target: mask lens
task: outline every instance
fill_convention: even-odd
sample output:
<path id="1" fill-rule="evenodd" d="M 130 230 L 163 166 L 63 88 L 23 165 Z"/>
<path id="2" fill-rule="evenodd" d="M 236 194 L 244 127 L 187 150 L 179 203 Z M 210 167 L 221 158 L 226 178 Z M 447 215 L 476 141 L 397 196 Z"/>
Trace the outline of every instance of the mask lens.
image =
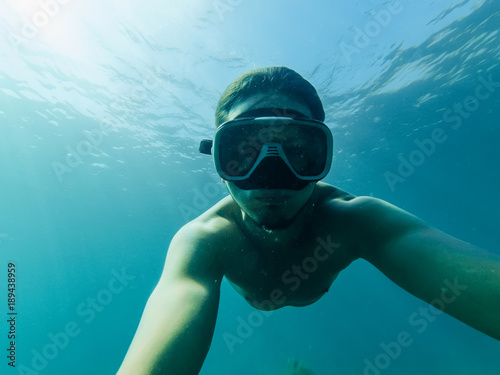
<path id="1" fill-rule="evenodd" d="M 252 169 L 259 158 L 264 144 L 275 143 L 280 144 L 282 148 L 289 166 L 299 176 L 307 177 L 320 175 L 324 170 L 327 162 L 328 144 L 327 135 L 328 128 L 305 122 L 286 118 L 261 118 L 254 120 L 240 120 L 222 125 L 216 137 L 218 141 L 216 145 L 219 169 L 227 179 L 246 177 Z"/>
<path id="2" fill-rule="evenodd" d="M 219 152 L 220 162 L 220 166 L 222 170 L 227 176 L 236 177 L 240 177 L 246 175 L 251 169 L 255 163 L 262 147 L 262 143 L 258 141 L 258 128 L 253 124 L 229 127 L 220 134 Z"/>
<path id="3" fill-rule="evenodd" d="M 326 159 L 326 134 L 320 129 L 315 127 L 304 125 L 290 125 L 286 130 L 286 141 L 281 144 L 289 161 L 296 173 L 302 176 L 315 176 L 320 174 L 324 170 Z"/>

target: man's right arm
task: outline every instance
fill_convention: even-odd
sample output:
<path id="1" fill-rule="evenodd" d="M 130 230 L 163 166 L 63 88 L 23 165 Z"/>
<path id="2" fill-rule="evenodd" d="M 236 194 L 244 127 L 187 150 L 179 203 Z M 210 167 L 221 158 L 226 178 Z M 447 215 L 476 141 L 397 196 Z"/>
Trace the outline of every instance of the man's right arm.
<path id="1" fill-rule="evenodd" d="M 215 327 L 220 291 L 220 285 L 223 274 L 220 259 L 216 254 L 216 241 L 210 241 L 204 224 L 196 224 L 190 223 L 179 231 L 173 239 L 168 251 L 165 267 L 162 277 L 149 299 L 145 309 L 138 330 L 117 375 L 164 375 L 168 374 L 185 375 L 193 375 L 198 374 L 209 349 Z"/>

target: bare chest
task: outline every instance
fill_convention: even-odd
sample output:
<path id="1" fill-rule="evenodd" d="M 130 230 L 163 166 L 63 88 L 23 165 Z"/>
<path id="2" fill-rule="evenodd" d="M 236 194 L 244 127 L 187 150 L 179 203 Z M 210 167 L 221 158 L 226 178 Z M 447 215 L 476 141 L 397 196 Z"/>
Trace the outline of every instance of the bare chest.
<path id="1" fill-rule="evenodd" d="M 235 289 L 239 293 L 253 306 L 262 310 L 274 310 L 286 306 L 305 306 L 316 301 L 327 292 L 340 271 L 349 264 L 345 246 L 330 236 L 325 236 L 290 244 L 284 247 L 279 244 L 260 247 L 242 242 L 226 268 L 226 276 Z"/>

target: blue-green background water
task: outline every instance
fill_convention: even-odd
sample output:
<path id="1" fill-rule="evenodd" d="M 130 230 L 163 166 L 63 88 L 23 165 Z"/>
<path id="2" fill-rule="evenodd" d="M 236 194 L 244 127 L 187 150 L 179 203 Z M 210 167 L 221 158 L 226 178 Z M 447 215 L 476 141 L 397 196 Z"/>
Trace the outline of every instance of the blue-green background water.
<path id="1" fill-rule="evenodd" d="M 406 209 L 449 234 L 499 253 L 499 132 L 500 84 L 484 86 L 484 82 L 500 82 L 500 3 L 493 0 L 352 1 L 246 0 L 96 1 L 0 0 L 0 315 L 0 346 L 4 355 L 9 345 L 7 319 L 7 262 L 15 262 L 17 270 L 16 369 L 10 368 L 3 354 L 0 367 L 1 374 L 115 374 L 131 341 L 147 299 L 160 275 L 169 242 L 175 231 L 227 194 L 214 172 L 211 158 L 197 153 L 198 140 L 212 136 L 214 108 L 221 92 L 234 77 L 257 66 L 286 65 L 300 72 L 318 88 L 335 141 L 334 165 L 325 181 L 358 195 L 373 195 Z M 442 314 L 420 331 L 408 319 L 426 305 L 397 287 L 365 261 L 357 261 L 342 273 L 325 297 L 310 307 L 282 309 L 267 317 L 249 315 L 254 311 L 224 282 L 219 317 L 211 349 L 201 374 L 284 374 L 288 358 L 298 358 L 317 374 L 359 374 L 384 351 L 380 344 L 392 342 L 405 330 L 413 342 L 380 370 L 380 374 L 500 374 L 500 343 Z M 231 353 L 224 339 L 226 332 L 236 335 L 240 319 L 248 320 L 252 316 L 257 327 Z M 417 142 L 430 138 L 436 128 L 446 140 L 419 159 Z M 388 171 L 396 176 L 402 159 L 419 164 L 392 185 L 387 180 Z M 60 337 L 59 349 L 51 343 L 53 337 Z M 116 275 L 124 273 L 127 279 L 120 284 Z M 73 335 L 63 340 L 65 330 Z"/>

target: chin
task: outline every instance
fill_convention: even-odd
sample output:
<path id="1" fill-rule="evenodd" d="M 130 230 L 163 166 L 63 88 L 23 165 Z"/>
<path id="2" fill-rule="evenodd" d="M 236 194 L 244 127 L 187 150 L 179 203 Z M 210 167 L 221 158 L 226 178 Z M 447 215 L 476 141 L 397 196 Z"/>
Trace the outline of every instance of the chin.
<path id="1" fill-rule="evenodd" d="M 308 184 L 306 188 L 301 190 L 279 189 L 264 189 L 246 190 L 240 189 L 231 182 L 226 181 L 229 191 L 233 198 L 243 211 L 255 222 L 260 226 L 264 226 L 269 229 L 287 228 L 306 205 L 314 189 L 315 183 Z"/>
<path id="2" fill-rule="evenodd" d="M 292 210 L 291 209 L 281 205 L 274 206 L 272 205 L 267 205 L 263 207 L 251 210 L 254 211 L 247 214 L 260 226 L 264 226 L 269 229 L 283 229 L 289 227 L 300 211 L 300 209 L 296 209 Z"/>

